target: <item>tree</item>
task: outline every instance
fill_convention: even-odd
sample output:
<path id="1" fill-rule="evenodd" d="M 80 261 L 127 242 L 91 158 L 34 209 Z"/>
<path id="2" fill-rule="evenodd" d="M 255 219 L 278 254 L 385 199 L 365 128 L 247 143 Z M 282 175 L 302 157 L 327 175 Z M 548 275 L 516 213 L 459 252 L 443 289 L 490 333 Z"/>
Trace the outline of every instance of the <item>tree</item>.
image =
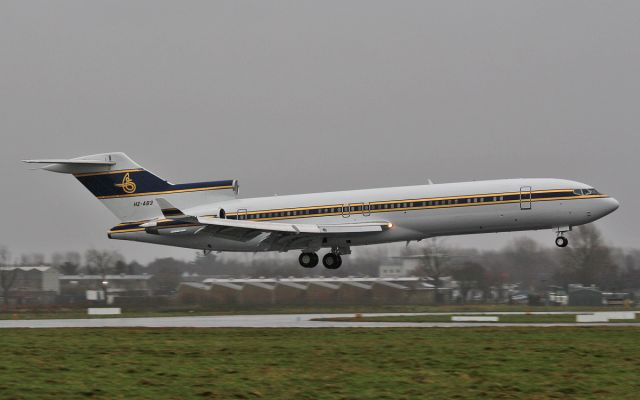
<path id="1" fill-rule="evenodd" d="M 59 270 L 62 274 L 67 275 L 73 275 L 77 273 L 81 263 L 81 258 L 80 254 L 76 252 L 70 251 L 71 252 L 59 253 L 54 253 L 51 258 L 52 265 Z"/>
<path id="2" fill-rule="evenodd" d="M 18 270 L 15 268 L 9 268 L 8 266 L 10 258 L 10 253 L 8 249 L 4 246 L 0 246 L 0 286 L 2 289 L 2 294 L 4 301 L 4 305 L 8 307 L 9 301 L 9 293 L 11 288 L 15 282 Z"/>
<path id="3" fill-rule="evenodd" d="M 174 292 L 181 280 L 182 273 L 187 270 L 189 264 L 169 257 L 157 259 L 148 264 L 147 270 L 154 275 L 151 281 L 154 288 L 157 293 L 169 294 Z"/>
<path id="4" fill-rule="evenodd" d="M 513 240 L 503 251 L 505 265 L 504 266 L 505 271 L 508 271 L 512 281 L 520 283 L 523 289 L 527 290 L 531 290 L 542 281 L 544 281 L 552 274 L 555 264 L 549 255 L 548 251 L 543 248 L 534 240 L 528 237 L 520 237 Z"/>
<path id="5" fill-rule="evenodd" d="M 452 277 L 458 282 L 463 302 L 467 299 L 468 294 L 470 290 L 476 288 L 486 290 L 486 271 L 484 267 L 478 263 L 469 261 L 466 261 L 460 266 L 452 270 Z"/>
<path id="6" fill-rule="evenodd" d="M 45 258 L 44 254 L 40 253 L 30 253 L 26 254 L 22 254 L 20 257 L 20 265 L 27 266 L 39 266 L 45 264 Z"/>
<path id="7" fill-rule="evenodd" d="M 108 286 L 107 275 L 114 272 L 115 265 L 119 262 L 123 260 L 123 256 L 116 251 L 91 249 L 86 252 L 85 257 L 87 268 L 101 276 L 101 283 L 100 288 L 103 293 L 105 303 L 107 302 Z"/>
<path id="8" fill-rule="evenodd" d="M 609 288 L 617 283 L 617 267 L 613 261 L 610 248 L 605 244 L 600 231 L 592 224 L 581 226 L 571 234 L 570 239 L 571 246 L 559 250 L 562 254 L 562 260 L 561 267 L 555 277 L 565 286 L 570 283 L 580 283 L 584 285 L 589 285 L 594 284 L 604 289 Z"/>
<path id="9" fill-rule="evenodd" d="M 437 238 L 432 238 L 421 250 L 422 254 L 415 257 L 418 258 L 422 261 L 420 266 L 414 272 L 419 276 L 430 277 L 433 281 L 436 303 L 440 303 L 441 301 L 440 287 L 442 286 L 442 278 L 450 274 L 450 266 L 449 262 L 450 258 L 448 253 L 444 247 L 439 243 Z"/>

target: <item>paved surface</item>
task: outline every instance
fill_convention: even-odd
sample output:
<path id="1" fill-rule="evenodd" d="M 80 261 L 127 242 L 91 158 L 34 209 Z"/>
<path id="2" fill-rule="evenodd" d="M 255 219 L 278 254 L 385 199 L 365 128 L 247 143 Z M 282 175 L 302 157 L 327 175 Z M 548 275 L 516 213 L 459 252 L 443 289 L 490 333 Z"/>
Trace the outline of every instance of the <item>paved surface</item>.
<path id="1" fill-rule="evenodd" d="M 204 316 L 133 318 L 60 319 L 37 320 L 0 320 L 0 328 L 88 328 L 111 327 L 154 327 L 159 328 L 182 327 L 205 328 L 229 328 L 233 327 L 256 328 L 326 328 L 330 327 L 351 328 L 364 327 L 368 328 L 411 327 L 429 328 L 434 327 L 531 327 L 582 326 L 633 326 L 640 327 L 640 323 L 631 322 L 627 323 L 503 323 L 431 322 L 418 323 L 398 322 L 354 322 L 312 321 L 319 318 L 354 317 L 353 313 L 348 314 L 294 314 L 260 315 Z M 399 315 L 441 315 L 450 313 L 364 313 L 364 317 Z M 467 315 L 480 314 L 501 315 L 526 314 L 509 312 L 501 313 L 463 313 Z M 546 313 L 533 313 L 534 314 L 577 314 L 572 312 Z"/>

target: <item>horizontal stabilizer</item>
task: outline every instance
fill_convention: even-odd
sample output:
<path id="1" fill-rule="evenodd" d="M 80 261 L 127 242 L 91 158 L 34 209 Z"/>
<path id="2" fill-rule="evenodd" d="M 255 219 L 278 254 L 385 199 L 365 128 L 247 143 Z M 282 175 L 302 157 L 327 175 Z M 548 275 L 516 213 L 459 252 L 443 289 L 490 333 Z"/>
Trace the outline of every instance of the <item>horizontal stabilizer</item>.
<path id="1" fill-rule="evenodd" d="M 115 165 L 114 161 L 87 160 L 62 159 L 45 159 L 41 160 L 21 160 L 26 163 L 43 164 L 55 164 L 78 165 L 95 165 L 108 166 Z"/>
<path id="2" fill-rule="evenodd" d="M 98 173 L 111 171 L 117 164 L 118 168 L 140 168 L 140 166 L 127 157 L 124 153 L 104 153 L 68 159 L 41 159 L 23 160 L 23 162 L 30 164 L 38 164 L 42 165 L 41 169 L 53 172 L 71 174 Z"/>

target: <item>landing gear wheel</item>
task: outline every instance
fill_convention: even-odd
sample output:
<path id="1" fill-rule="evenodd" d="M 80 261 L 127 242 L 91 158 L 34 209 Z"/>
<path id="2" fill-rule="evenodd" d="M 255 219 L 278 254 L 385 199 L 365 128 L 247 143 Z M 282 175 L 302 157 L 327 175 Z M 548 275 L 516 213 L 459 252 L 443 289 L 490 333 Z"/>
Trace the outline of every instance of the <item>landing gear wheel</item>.
<path id="1" fill-rule="evenodd" d="M 559 247 L 566 247 L 568 244 L 568 240 L 566 237 L 562 236 L 558 236 L 555 241 L 555 244 Z"/>
<path id="2" fill-rule="evenodd" d="M 341 255 L 332 253 L 327 253 L 323 258 L 322 262 L 326 269 L 336 269 L 340 267 L 342 263 Z"/>
<path id="3" fill-rule="evenodd" d="M 299 257 L 299 262 L 302 267 L 307 268 L 312 268 L 316 266 L 318 264 L 319 258 L 316 253 L 301 253 Z"/>

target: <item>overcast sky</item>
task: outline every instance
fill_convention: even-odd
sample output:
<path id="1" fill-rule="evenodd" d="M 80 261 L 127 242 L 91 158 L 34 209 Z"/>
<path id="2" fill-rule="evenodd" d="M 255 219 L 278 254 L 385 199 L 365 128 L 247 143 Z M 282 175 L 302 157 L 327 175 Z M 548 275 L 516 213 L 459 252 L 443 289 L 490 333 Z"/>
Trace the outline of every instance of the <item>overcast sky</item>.
<path id="1" fill-rule="evenodd" d="M 64 158 L 109 151 L 123 151 L 144 166 L 175 183 L 213 179 L 239 178 L 242 196 L 252 196 L 416 184 L 514 177 L 560 177 L 588 183 L 620 200 L 622 208 L 599 223 L 611 244 L 640 248 L 637 157 L 640 137 L 640 2 L 636 1 L 314 1 L 1 1 L 0 6 L 0 151 L 3 220 L 0 241 L 14 252 L 80 250 L 90 246 L 116 250 L 144 262 L 158 256 L 192 257 L 193 251 L 106 239 L 106 231 L 119 221 L 72 177 L 31 170 L 18 161 L 25 158 Z M 450 243 L 495 249 L 507 243 L 515 233 L 448 239 Z M 550 246 L 555 236 L 549 231 L 532 235 Z"/>

